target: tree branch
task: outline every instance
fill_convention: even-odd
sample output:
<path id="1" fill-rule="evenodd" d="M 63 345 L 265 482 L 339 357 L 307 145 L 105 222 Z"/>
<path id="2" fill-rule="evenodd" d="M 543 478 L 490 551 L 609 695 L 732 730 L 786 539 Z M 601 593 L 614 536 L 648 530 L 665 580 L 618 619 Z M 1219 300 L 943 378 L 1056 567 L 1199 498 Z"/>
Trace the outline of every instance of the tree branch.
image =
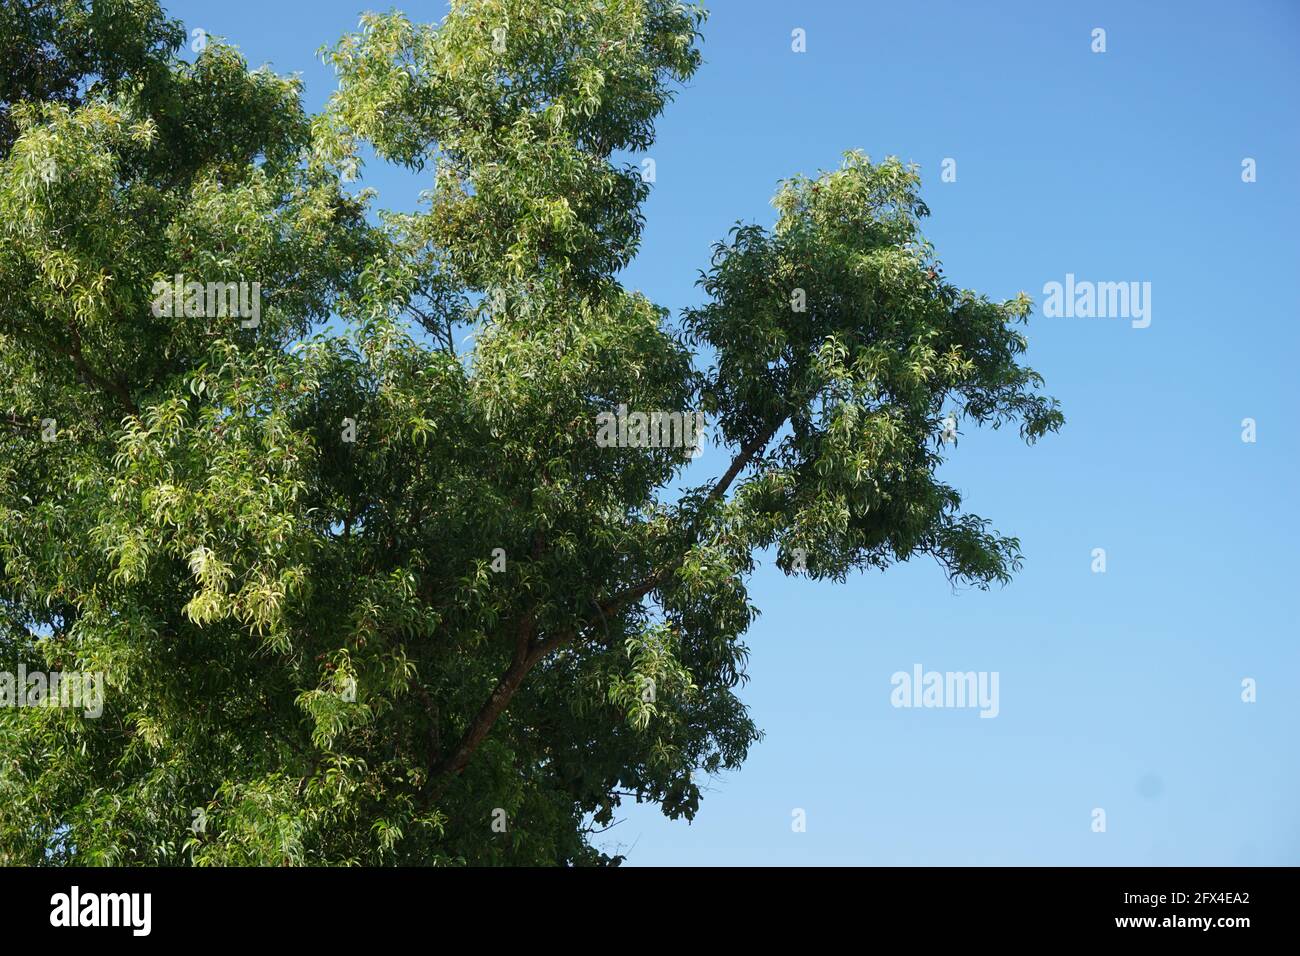
<path id="1" fill-rule="evenodd" d="M 135 415 L 140 413 L 125 385 L 107 378 L 96 371 L 90 366 L 83 354 L 78 333 L 75 328 L 70 328 L 70 342 L 67 346 L 56 342 L 51 343 L 55 350 L 71 359 L 75 367 L 87 383 L 95 386 L 119 400 L 128 411 Z"/>
<path id="2" fill-rule="evenodd" d="M 25 430 L 39 434 L 42 430 L 40 425 L 21 419 L 16 416 L 11 414 L 0 419 L 0 423 L 7 427 Z"/>
<path id="3" fill-rule="evenodd" d="M 511 665 L 498 681 L 490 696 L 473 719 L 453 751 L 432 770 L 427 787 L 429 801 L 433 802 L 440 796 L 454 775 L 463 770 L 498 718 L 523 683 L 524 678 L 549 650 L 529 649 L 533 620 L 532 613 L 525 615 L 520 627 L 515 653 Z"/>
<path id="4" fill-rule="evenodd" d="M 437 801 L 455 775 L 463 770 L 535 665 L 548 655 L 576 638 L 581 630 L 594 624 L 589 621 L 534 644 L 535 606 L 523 615 L 516 633 L 515 651 L 509 669 L 501 676 L 491 694 L 475 716 L 454 750 L 433 768 L 427 787 L 429 802 Z M 736 478 L 773 437 L 782 423 L 778 423 L 770 429 L 757 435 L 738 452 L 728 469 L 717 481 L 706 497 L 691 526 L 691 539 L 698 531 L 699 523 L 709 506 L 723 497 Z M 685 552 L 644 581 L 596 607 L 602 616 L 644 596 L 661 584 L 686 559 Z"/>
<path id="5" fill-rule="evenodd" d="M 769 442 L 783 422 L 779 422 L 775 426 L 757 435 L 738 452 L 727 471 L 721 476 L 705 498 L 692 523 L 690 536 L 693 540 L 698 531 L 699 523 L 712 504 L 722 498 L 736 478 L 750 462 Z M 609 613 L 645 596 L 665 581 L 687 558 L 684 552 L 671 562 L 663 566 L 644 581 L 611 598 L 598 606 L 604 613 Z"/>

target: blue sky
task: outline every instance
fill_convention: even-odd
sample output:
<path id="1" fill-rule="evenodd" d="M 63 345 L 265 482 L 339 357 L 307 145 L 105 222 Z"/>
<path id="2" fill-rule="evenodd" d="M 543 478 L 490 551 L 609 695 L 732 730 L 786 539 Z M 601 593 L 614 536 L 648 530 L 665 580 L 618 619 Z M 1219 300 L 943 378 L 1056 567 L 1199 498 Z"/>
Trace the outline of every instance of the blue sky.
<path id="1" fill-rule="evenodd" d="M 846 148 L 918 162 L 932 214 L 926 230 L 953 281 L 1002 299 L 1026 289 L 1040 306 L 1029 325 L 1030 361 L 1064 405 L 1066 429 L 1029 449 L 1011 432 L 964 432 L 945 471 L 972 509 L 1022 541 L 1026 568 L 1006 589 L 953 592 L 938 566 L 926 560 L 832 585 L 785 578 L 766 561 L 750 588 L 763 614 L 749 634 L 751 680 L 742 693 L 765 735 L 742 770 L 713 781 L 695 823 L 665 821 L 649 808 L 633 808 L 601 843 L 630 854 L 629 864 L 1300 865 L 1298 578 L 1297 388 L 1296 213 L 1300 208 L 1300 3 L 885 3 L 856 0 L 716 0 L 704 32 L 704 66 L 660 122 L 642 255 L 624 279 L 673 311 L 701 301 L 694 283 L 713 243 L 738 219 L 771 225 L 770 198 L 779 179 L 836 165 Z M 361 0 L 183 0 L 167 7 L 188 24 L 232 39 L 253 63 L 305 74 L 309 106 L 319 109 L 334 83 L 314 52 L 355 26 Z M 982 720 L 975 710 L 892 708 L 890 675 L 919 663 L 927 670 L 998 672 L 1000 715 Z M 1077 280 L 1151 282 L 1150 327 L 1115 318 L 1042 318 L 1045 283 Z M 372 165 L 364 177 L 389 207 L 410 208 L 421 183 Z M 444 3 L 397 4 L 414 18 L 439 20 Z M 956 182 L 939 181 L 944 158 L 956 160 Z M 1242 702 L 1242 679 L 1257 681 L 1257 702 Z M 791 51 L 793 29 L 806 30 L 806 53 Z M 1093 573 L 1093 549 L 1106 549 L 1106 573 Z M 1244 158 L 1256 160 L 1257 182 L 1242 182 Z M 1106 30 L 1106 52 L 1092 53 L 1094 28 Z M 1256 420 L 1257 441 L 1242 442 L 1245 417 Z M 1093 808 L 1106 810 L 1106 832 L 1093 832 Z M 794 809 L 806 811 L 806 832 L 791 829 Z"/>

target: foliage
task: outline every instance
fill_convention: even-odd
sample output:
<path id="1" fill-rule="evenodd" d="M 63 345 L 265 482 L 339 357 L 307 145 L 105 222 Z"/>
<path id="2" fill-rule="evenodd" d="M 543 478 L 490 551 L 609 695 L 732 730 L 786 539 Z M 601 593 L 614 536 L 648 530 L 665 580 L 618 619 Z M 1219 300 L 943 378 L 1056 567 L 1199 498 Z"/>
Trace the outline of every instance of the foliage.
<path id="1" fill-rule="evenodd" d="M 0 660 L 39 670 L 104 672 L 108 686 L 102 718 L 65 708 L 0 709 L 0 856 L 14 864 L 248 864 L 615 863 L 590 842 L 628 795 L 689 819 L 699 807 L 701 776 L 740 766 L 758 734 L 736 692 L 744 678 L 755 554 L 775 545 L 781 568 L 828 578 L 929 553 L 957 580 L 981 586 L 1010 579 L 1020 555 L 937 478 L 945 414 L 995 426 L 1014 421 L 1031 441 L 1063 421 L 1020 358 L 1028 298 L 999 303 L 948 284 L 917 223 L 926 213 L 914 169 L 850 152 L 838 170 L 781 185 L 775 229 L 737 225 L 700 280 L 709 300 L 674 324 L 666 312 L 616 280 L 637 250 L 647 187 L 629 156 L 651 146 L 654 120 L 697 67 L 701 10 L 668 0 L 458 0 L 437 27 L 374 14 L 326 54 L 341 82 L 323 115 L 304 114 L 297 80 L 249 69 L 232 47 L 213 41 L 190 63 L 177 55 L 183 32 L 148 0 L 63 1 L 0 18 L 0 56 L 55 50 L 60 62 L 0 89 L 12 135 L 0 148 Z M 686 448 L 598 447 L 595 416 L 616 408 L 705 412 L 730 468 L 702 483 Z M 157 314 L 155 285 L 178 274 L 202 282 L 260 282 L 262 310 L 255 328 L 226 315 Z M 433 187 L 417 214 L 371 213 L 372 193 L 350 189 L 365 151 L 431 175 Z M 111 14 L 122 27 L 76 47 L 77 24 Z"/>

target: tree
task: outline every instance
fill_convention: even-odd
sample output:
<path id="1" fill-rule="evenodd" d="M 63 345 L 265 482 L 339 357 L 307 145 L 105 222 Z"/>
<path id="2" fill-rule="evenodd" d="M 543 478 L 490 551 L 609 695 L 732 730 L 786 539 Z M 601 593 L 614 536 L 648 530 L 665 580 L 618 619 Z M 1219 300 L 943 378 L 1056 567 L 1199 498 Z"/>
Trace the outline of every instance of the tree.
<path id="1" fill-rule="evenodd" d="M 110 94 L 125 82 L 151 83 L 166 71 L 166 55 L 177 51 L 184 37 L 180 23 L 166 19 L 152 0 L 11 0 L 0 8 L 0 157 L 9 151 L 16 135 L 16 126 L 9 113 L 13 104 L 27 101 L 58 102 L 76 106 L 87 95 Z"/>
<path id="2" fill-rule="evenodd" d="M 12 103 L 18 136 L 0 168 L 0 357 L 7 428 L 0 439 L 0 654 L 33 670 L 105 674 L 102 717 L 66 708 L 0 708 L 0 854 L 23 863 L 612 863 L 589 840 L 627 798 L 656 803 L 672 818 L 697 812 L 700 776 L 739 766 L 758 734 L 738 696 L 754 608 L 745 584 L 765 548 L 787 572 L 845 581 L 850 572 L 930 554 L 954 580 L 982 587 L 1008 580 L 1021 561 L 1016 540 L 993 533 L 936 474 L 951 421 L 1017 425 L 1030 442 L 1063 423 L 1036 374 L 1020 363 L 1029 298 L 998 302 L 949 284 L 917 224 L 927 214 L 914 168 L 849 152 L 838 170 L 781 184 L 774 229 L 738 224 L 700 278 L 708 302 L 678 321 L 616 278 L 637 250 L 647 187 L 633 159 L 652 144 L 654 120 L 697 66 L 701 10 L 668 0 L 459 0 L 438 26 L 372 14 L 328 53 L 341 83 L 324 114 L 305 116 L 296 81 L 248 69 L 232 48 L 213 41 L 191 64 L 137 36 L 151 60 L 140 76 L 69 104 L 43 94 Z M 433 188 L 417 214 L 370 213 L 373 194 L 348 190 L 364 152 L 432 174 Z M 689 440 L 653 447 L 634 414 L 699 412 L 728 465 L 702 482 Z M 260 282 L 257 322 L 218 285 Z M 625 407 L 623 442 L 597 442 L 598 421 Z"/>

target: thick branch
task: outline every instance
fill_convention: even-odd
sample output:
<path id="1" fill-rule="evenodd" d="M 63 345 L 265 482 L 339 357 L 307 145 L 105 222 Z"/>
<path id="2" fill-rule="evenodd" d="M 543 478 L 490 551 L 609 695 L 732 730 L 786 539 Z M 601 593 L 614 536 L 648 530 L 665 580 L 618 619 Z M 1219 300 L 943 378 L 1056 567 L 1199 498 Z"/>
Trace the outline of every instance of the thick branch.
<path id="1" fill-rule="evenodd" d="M 431 774 L 429 784 L 430 800 L 437 800 L 452 777 L 463 769 L 522 684 L 524 679 L 531 670 L 549 651 L 541 648 L 530 648 L 533 628 L 533 617 L 531 610 L 523 619 L 518 631 L 515 652 L 510 667 L 498 681 L 490 696 L 473 719 L 453 751 L 437 765 Z"/>
<path id="2" fill-rule="evenodd" d="M 85 358 L 80 345 L 79 337 L 74 327 L 71 331 L 71 342 L 66 346 L 56 342 L 52 343 L 55 350 L 70 358 L 83 380 L 118 399 L 127 410 L 133 414 L 138 415 L 139 411 L 125 385 L 102 375 L 92 368 Z"/>
<path id="3" fill-rule="evenodd" d="M 433 769 L 428 786 L 430 801 L 436 800 L 444 791 L 451 779 L 465 767 L 535 665 L 555 650 L 575 639 L 579 633 L 579 628 L 568 630 L 540 642 L 533 643 L 534 609 L 530 608 L 521 620 L 516 636 L 516 645 L 511 665 L 498 681 L 490 696 L 475 716 L 454 750 Z M 740 449 L 727 470 L 718 480 L 707 495 L 692 527 L 692 539 L 698 531 L 699 521 L 713 503 L 721 499 L 739 474 L 766 445 L 780 427 L 779 423 L 771 429 L 758 435 Z M 686 559 L 683 553 L 642 582 L 597 606 L 603 615 L 639 599 L 661 584 Z"/>
<path id="4" fill-rule="evenodd" d="M 772 428 L 757 435 L 739 451 L 728 469 L 717 481 L 706 497 L 695 517 L 691 530 L 692 545 L 700 523 L 712 504 L 721 499 L 739 474 L 768 443 L 780 427 L 779 423 Z M 647 579 L 602 603 L 599 607 L 603 613 L 609 613 L 640 599 L 663 583 L 687 558 L 684 552 L 656 571 Z"/>
<path id="5" fill-rule="evenodd" d="M 42 430 L 40 425 L 20 418 L 11 414 L 0 419 L 0 423 L 7 427 L 25 430 L 39 434 Z"/>

